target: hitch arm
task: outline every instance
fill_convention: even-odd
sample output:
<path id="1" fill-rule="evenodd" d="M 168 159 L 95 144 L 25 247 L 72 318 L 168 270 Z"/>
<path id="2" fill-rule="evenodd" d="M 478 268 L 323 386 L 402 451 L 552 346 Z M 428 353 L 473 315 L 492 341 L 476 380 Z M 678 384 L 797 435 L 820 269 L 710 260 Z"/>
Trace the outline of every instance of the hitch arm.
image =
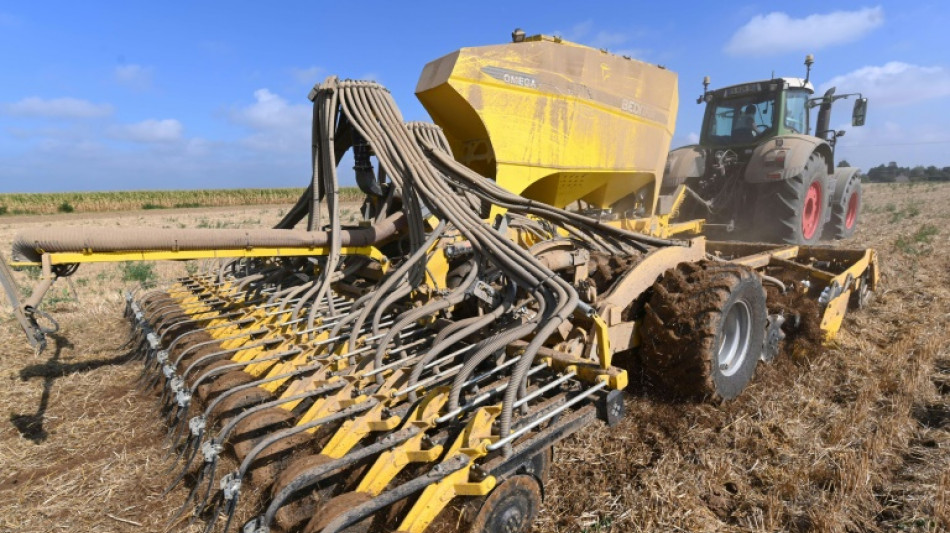
<path id="1" fill-rule="evenodd" d="M 48 315 L 37 309 L 42 298 L 52 285 L 56 279 L 48 265 L 48 261 L 44 261 L 44 271 L 45 277 L 39 283 L 29 298 L 21 304 L 18 293 L 18 287 L 5 259 L 0 253 L 0 285 L 2 285 L 13 312 L 31 345 L 36 353 L 40 353 L 46 348 L 46 335 L 58 331 L 58 325 Z M 38 313 L 53 323 L 53 328 L 47 328 L 40 325 L 35 318 Z"/>

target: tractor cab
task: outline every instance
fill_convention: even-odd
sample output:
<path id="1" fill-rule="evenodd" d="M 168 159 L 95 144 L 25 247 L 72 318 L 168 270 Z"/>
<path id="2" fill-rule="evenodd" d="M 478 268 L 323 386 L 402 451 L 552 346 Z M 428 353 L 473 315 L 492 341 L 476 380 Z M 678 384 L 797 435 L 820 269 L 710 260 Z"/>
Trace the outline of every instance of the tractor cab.
<path id="1" fill-rule="evenodd" d="M 772 137 L 793 134 L 807 134 L 809 130 L 808 102 L 814 90 L 810 82 L 800 78 L 781 78 L 735 85 L 707 92 L 699 100 L 707 103 L 700 140 L 702 146 L 713 148 L 732 148 L 756 145 Z"/>
<path id="2" fill-rule="evenodd" d="M 805 58 L 806 76 L 767 79 L 710 90 L 708 75 L 703 81 L 704 90 L 697 103 L 706 105 L 699 144 L 680 147 L 669 154 L 663 178 L 663 191 L 674 192 L 682 185 L 692 192 L 690 204 L 680 210 L 681 216 L 706 219 L 706 233 L 722 238 L 812 245 L 823 239 L 847 238 L 854 233 L 861 196 L 859 170 L 852 167 L 838 167 L 835 163 L 835 143 L 846 131 L 831 128 L 832 104 L 837 100 L 856 97 L 852 114 L 852 126 L 862 126 L 866 118 L 867 100 L 860 93 L 836 94 L 833 87 L 818 97 L 809 79 L 814 57 L 810 55 Z M 813 123 L 809 116 L 811 108 L 818 108 Z"/>

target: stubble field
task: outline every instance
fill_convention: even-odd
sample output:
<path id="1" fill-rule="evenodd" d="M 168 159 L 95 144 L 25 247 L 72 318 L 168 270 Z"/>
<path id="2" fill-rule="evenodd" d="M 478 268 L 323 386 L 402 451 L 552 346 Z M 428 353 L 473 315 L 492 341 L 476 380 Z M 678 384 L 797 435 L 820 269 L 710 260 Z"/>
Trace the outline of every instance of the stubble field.
<path id="1" fill-rule="evenodd" d="M 835 342 L 821 352 L 788 354 L 770 365 L 760 365 L 753 385 L 737 400 L 720 406 L 672 401 L 633 382 L 627 402 L 628 417 L 616 428 L 593 427 L 559 446 L 537 530 L 546 532 L 791 531 L 950 531 L 950 339 L 950 184 L 866 185 L 863 219 L 857 235 L 840 246 L 877 248 L 880 252 L 883 282 L 870 307 L 850 314 Z M 166 279 L 186 273 L 184 264 L 160 263 L 149 269 L 108 264 L 82 266 L 70 285 L 56 285 L 46 304 L 63 326 L 45 354 L 34 356 L 4 301 L 0 313 L 0 532 L 91 531 L 161 532 L 188 492 L 182 486 L 165 495 L 164 433 L 154 394 L 134 389 L 141 366 L 121 346 L 128 333 L 121 291 L 141 286 L 141 280 Z M 13 234 L 23 228 L 71 224 L 116 227 L 264 227 L 277 222 L 283 210 L 269 206 L 202 210 L 145 211 L 117 214 L 0 217 L 0 249 L 8 259 Z M 180 524 L 173 531 L 201 531 L 201 526 Z M 255 509 L 253 500 L 242 511 L 245 516 Z M 30 285 L 27 272 L 17 281 Z"/>

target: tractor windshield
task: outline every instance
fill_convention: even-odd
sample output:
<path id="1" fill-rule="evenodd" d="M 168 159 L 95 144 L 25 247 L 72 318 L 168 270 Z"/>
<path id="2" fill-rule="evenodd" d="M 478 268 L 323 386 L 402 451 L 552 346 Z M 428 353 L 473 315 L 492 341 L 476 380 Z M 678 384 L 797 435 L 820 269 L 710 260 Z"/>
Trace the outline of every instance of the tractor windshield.
<path id="1" fill-rule="evenodd" d="M 717 145 L 721 146 L 752 143 L 758 138 L 768 134 L 773 131 L 775 102 L 773 94 L 758 94 L 741 97 L 717 100 L 710 102 L 707 108 L 706 123 L 702 143 L 706 145 Z"/>

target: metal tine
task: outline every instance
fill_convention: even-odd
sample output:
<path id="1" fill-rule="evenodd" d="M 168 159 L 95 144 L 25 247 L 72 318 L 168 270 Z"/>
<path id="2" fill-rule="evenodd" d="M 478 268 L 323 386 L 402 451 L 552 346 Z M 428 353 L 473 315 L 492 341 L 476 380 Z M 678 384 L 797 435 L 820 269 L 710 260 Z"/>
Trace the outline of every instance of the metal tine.
<path id="1" fill-rule="evenodd" d="M 240 494 L 239 490 L 238 492 L 233 495 L 233 498 L 229 499 L 225 498 L 228 503 L 225 511 L 227 516 L 223 530 L 222 529 L 223 533 L 227 533 L 230 527 L 236 509 Z"/>
<path id="2" fill-rule="evenodd" d="M 167 381 L 162 394 L 162 398 L 161 402 L 162 412 L 166 412 L 166 407 L 171 407 L 170 405 L 166 406 L 167 400 L 170 400 L 170 395 L 176 393 L 176 383 L 184 384 L 185 380 L 194 368 L 201 363 L 208 362 L 219 356 L 238 353 L 243 351 L 261 347 L 277 342 L 283 342 L 276 339 L 266 339 L 235 348 L 223 350 L 204 355 L 194 361 L 182 372 L 172 377 Z"/>
<path id="3" fill-rule="evenodd" d="M 305 424 L 291 427 L 277 432 L 261 440 L 255 446 L 243 460 L 238 470 L 222 478 L 222 497 L 229 492 L 234 497 L 239 496 L 241 483 L 250 466 L 267 447 L 281 440 L 310 429 L 325 425 L 357 415 L 370 409 L 380 402 L 374 398 L 370 398 L 366 400 L 320 418 L 315 419 Z M 224 491 L 226 479 L 230 490 Z M 209 479 L 209 489 L 212 484 Z"/>
<path id="4" fill-rule="evenodd" d="M 232 417 L 224 427 L 210 440 L 201 444 L 202 448 L 208 447 L 207 450 L 216 452 L 206 454 L 205 459 L 206 467 L 210 456 L 215 462 L 217 458 L 217 450 L 225 441 L 238 423 L 251 415 L 271 407 L 276 407 L 294 401 L 329 393 L 344 387 L 347 382 L 341 380 L 285 398 L 280 398 L 255 405 Z M 185 464 L 183 470 L 186 474 L 191 462 Z"/>
<path id="5" fill-rule="evenodd" d="M 263 403 L 246 410 L 239 415 L 231 419 L 226 427 L 221 429 L 214 438 L 206 443 L 213 446 L 208 449 L 215 450 L 215 445 L 220 446 L 240 420 L 253 413 L 271 407 L 297 400 L 298 396 L 307 397 L 330 392 L 345 385 L 342 381 L 326 385 L 323 387 L 286 398 Z M 207 488 L 204 495 L 198 504 L 199 508 L 204 506 L 209 498 L 218 460 L 218 453 L 213 453 L 209 464 L 206 456 L 206 463 L 199 474 L 195 487 L 183 507 L 187 507 L 188 502 L 196 493 L 197 489 L 204 477 L 208 477 Z M 334 417 L 338 415 L 347 416 L 342 414 L 347 410 L 356 407 L 367 409 L 376 404 L 379 400 L 368 400 L 329 416 Z M 302 426 L 295 426 L 289 430 L 302 431 L 328 422 L 323 419 L 319 419 Z M 329 344 L 348 336 L 341 335 L 334 338 L 316 342 L 314 346 Z M 399 338 L 409 337 L 424 328 L 420 328 L 400 333 Z M 362 350 L 371 350 L 372 346 L 367 346 L 359 350 L 338 356 L 332 359 L 348 357 Z M 187 473 L 187 469 L 197 452 L 193 452 L 183 469 L 182 475 Z M 367 338 L 366 343 L 381 338 L 386 334 L 381 334 Z M 359 333 L 370 331 L 372 326 L 368 324 Z M 194 444 L 195 448 L 204 447 L 199 439 Z M 252 456 L 250 455 L 245 459 L 245 463 Z M 180 475 L 175 484 L 184 476 Z"/>
<path id="6" fill-rule="evenodd" d="M 210 442 L 213 447 L 222 445 L 236 425 L 247 416 L 267 408 L 318 395 L 327 393 L 345 386 L 345 382 L 338 381 L 310 391 L 306 391 L 299 394 L 262 403 L 246 410 L 231 419 L 225 427 L 221 429 L 218 433 Z M 348 357 L 359 351 L 370 351 L 373 346 L 367 346 L 353 352 L 337 356 L 333 359 L 337 359 Z M 399 335 L 401 338 L 411 336 L 422 329 L 409 330 Z M 327 344 L 339 339 L 335 338 L 322 341 L 317 344 Z M 369 339 L 377 339 L 385 336 L 382 334 Z M 367 330 L 372 327 L 368 324 Z M 184 470 L 187 470 L 187 463 Z"/>
<path id="7" fill-rule="evenodd" d="M 324 366 L 322 362 L 300 367 L 291 371 L 240 385 L 222 393 L 210 403 L 208 408 L 204 413 L 193 418 L 191 420 L 199 419 L 202 422 L 195 421 L 195 427 L 199 427 L 197 434 L 192 431 L 183 443 L 176 443 L 175 447 L 184 446 L 182 453 L 178 456 L 181 458 L 190 443 L 195 439 L 199 444 L 204 434 L 203 427 L 214 408 L 219 403 L 218 398 L 223 399 L 233 394 L 271 382 L 292 377 L 312 371 L 318 370 Z"/>
<path id="8" fill-rule="evenodd" d="M 237 370 L 258 363 L 273 361 L 300 354 L 302 350 L 298 348 L 294 348 L 267 357 L 257 358 L 247 361 L 237 362 L 219 367 L 206 372 L 198 377 L 191 386 L 188 393 L 179 402 L 179 408 L 175 413 L 174 425 L 169 426 L 168 437 L 175 433 L 177 441 L 177 432 L 181 425 L 181 422 L 187 418 L 188 412 L 191 404 L 191 400 L 200 385 L 206 378 L 218 376 L 233 370 Z M 181 401 L 186 402 L 181 406 Z"/>

